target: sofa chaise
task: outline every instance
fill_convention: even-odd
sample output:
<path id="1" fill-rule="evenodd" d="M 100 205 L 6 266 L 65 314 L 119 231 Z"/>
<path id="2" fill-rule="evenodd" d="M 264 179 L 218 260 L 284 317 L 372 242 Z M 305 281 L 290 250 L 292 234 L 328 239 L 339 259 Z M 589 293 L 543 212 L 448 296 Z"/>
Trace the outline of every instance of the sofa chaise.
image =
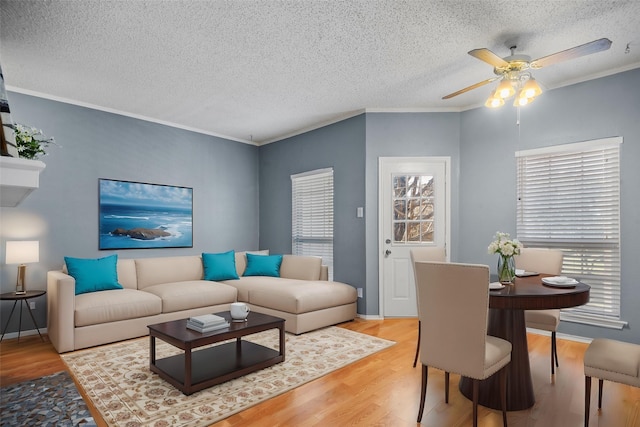
<path id="1" fill-rule="evenodd" d="M 238 279 L 218 281 L 206 280 L 202 256 L 182 256 L 116 260 L 117 281 L 122 288 L 76 294 L 76 281 L 64 266 L 63 270 L 47 272 L 47 324 L 49 338 L 56 350 L 61 353 L 122 340 L 148 335 L 147 325 L 204 314 L 228 310 L 231 303 L 238 301 L 247 303 L 253 311 L 285 318 L 285 331 L 298 334 L 356 318 L 357 293 L 355 288 L 347 284 L 327 281 L 327 267 L 322 265 L 319 257 L 283 255 L 277 276 L 244 275 L 247 265 L 247 254 L 237 251 L 233 256 Z"/>

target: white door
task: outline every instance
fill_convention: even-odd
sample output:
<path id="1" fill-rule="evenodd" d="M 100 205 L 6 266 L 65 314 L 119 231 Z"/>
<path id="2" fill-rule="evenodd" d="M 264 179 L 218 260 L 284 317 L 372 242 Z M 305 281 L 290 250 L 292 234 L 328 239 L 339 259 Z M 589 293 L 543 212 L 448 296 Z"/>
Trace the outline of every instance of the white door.
<path id="1" fill-rule="evenodd" d="M 380 300 L 381 304 L 380 313 L 385 317 L 417 317 L 417 306 L 414 277 L 410 256 L 410 248 L 429 246 L 444 246 L 447 250 L 447 259 L 449 259 L 449 228 L 450 192 L 449 188 L 450 172 L 450 157 L 425 157 L 405 158 L 383 157 L 379 159 L 379 244 L 380 252 L 379 266 Z"/>

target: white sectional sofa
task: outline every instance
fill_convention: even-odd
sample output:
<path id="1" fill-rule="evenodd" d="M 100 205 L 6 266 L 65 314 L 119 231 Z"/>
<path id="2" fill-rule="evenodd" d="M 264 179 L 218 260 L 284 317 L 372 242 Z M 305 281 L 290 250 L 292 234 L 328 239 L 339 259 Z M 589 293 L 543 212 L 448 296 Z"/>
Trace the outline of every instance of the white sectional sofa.
<path id="1" fill-rule="evenodd" d="M 48 335 L 56 350 L 60 353 L 146 335 L 150 324 L 228 310 L 231 303 L 238 301 L 245 302 L 255 311 L 284 318 L 286 331 L 296 334 L 355 319 L 357 294 L 355 287 L 343 283 L 327 281 L 327 271 L 320 258 L 289 255 L 283 255 L 278 277 L 254 276 L 243 276 L 246 266 L 246 254 L 238 251 L 235 255 L 235 266 L 239 279 L 216 281 L 204 280 L 203 262 L 201 256 L 182 256 L 117 260 L 117 281 L 123 288 L 76 294 L 76 281 L 65 269 L 47 272 Z"/>

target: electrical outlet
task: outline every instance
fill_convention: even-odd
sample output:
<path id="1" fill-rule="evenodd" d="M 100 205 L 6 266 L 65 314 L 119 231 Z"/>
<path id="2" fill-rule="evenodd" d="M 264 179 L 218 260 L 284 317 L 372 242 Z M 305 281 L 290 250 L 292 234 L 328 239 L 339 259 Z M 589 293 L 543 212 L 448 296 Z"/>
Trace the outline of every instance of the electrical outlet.
<path id="1" fill-rule="evenodd" d="M 358 298 L 362 298 L 363 296 L 363 288 L 357 288 L 357 294 Z"/>
<path id="2" fill-rule="evenodd" d="M 30 301 L 29 304 L 31 310 L 32 308 L 32 310 L 36 308 L 36 302 L 34 301 Z"/>

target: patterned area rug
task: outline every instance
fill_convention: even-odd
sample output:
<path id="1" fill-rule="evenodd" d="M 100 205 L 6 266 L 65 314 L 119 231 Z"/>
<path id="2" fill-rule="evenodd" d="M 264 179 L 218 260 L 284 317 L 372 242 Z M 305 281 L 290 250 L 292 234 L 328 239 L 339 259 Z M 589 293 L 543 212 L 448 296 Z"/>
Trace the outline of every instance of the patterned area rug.
<path id="1" fill-rule="evenodd" d="M 330 327 L 298 336 L 286 334 L 286 357 L 284 362 L 196 393 L 186 396 L 149 370 L 149 337 L 142 338 L 62 355 L 63 359 L 76 379 L 110 426 L 151 426 L 155 427 L 174 426 L 196 427 L 206 426 L 301 385 L 393 345 L 394 342 L 336 327 Z M 278 330 L 271 330 L 245 337 L 249 341 L 277 350 Z M 157 359 L 180 353 L 179 349 L 156 339 Z"/>
<path id="2" fill-rule="evenodd" d="M 73 380 L 68 373 L 63 371 L 31 381 L 27 381 L 0 389 L 0 426 L 80 426 L 87 427 L 96 425 L 86 405 L 75 386 Z"/>

